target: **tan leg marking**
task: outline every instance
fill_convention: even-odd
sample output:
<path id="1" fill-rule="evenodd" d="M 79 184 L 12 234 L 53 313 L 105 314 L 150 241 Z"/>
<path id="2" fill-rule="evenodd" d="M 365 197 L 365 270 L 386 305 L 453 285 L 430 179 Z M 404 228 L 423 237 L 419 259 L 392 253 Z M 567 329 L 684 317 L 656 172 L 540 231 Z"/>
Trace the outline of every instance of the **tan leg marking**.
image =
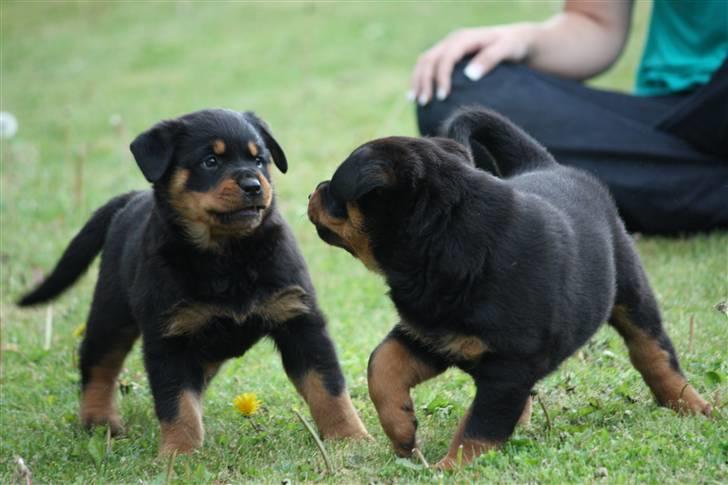
<path id="1" fill-rule="evenodd" d="M 339 396 L 332 396 L 325 387 L 319 374 L 310 370 L 302 379 L 295 383 L 297 389 L 309 406 L 313 418 L 316 423 L 321 436 L 325 439 L 352 438 L 366 438 L 370 436 L 360 419 L 351 401 L 348 393 L 345 388 Z"/>
<path id="2" fill-rule="evenodd" d="M 215 376 L 218 372 L 224 362 L 225 361 L 218 361 L 216 362 L 212 362 L 204 363 L 203 366 L 204 386 L 207 387 L 211 381 Z"/>
<path id="3" fill-rule="evenodd" d="M 671 367 L 669 353 L 660 346 L 657 340 L 649 335 L 630 321 L 627 309 L 621 306 L 616 306 L 612 315 L 612 322 L 619 330 L 625 341 L 629 351 L 630 358 L 635 368 L 639 371 L 660 404 L 681 413 L 695 414 L 701 413 L 709 417 L 713 410 L 709 403 L 703 399 L 679 372 Z"/>
<path id="4" fill-rule="evenodd" d="M 83 425 L 88 428 L 97 425 L 109 425 L 112 434 L 120 434 L 123 430 L 122 422 L 119 415 L 116 400 L 117 378 L 122 366 L 126 353 L 113 352 L 108 355 L 97 365 L 90 370 L 90 378 L 82 391 L 80 414 L 80 418 Z"/>
<path id="5" fill-rule="evenodd" d="M 530 425 L 532 413 L 533 398 L 530 395 L 527 400 L 521 415 L 518 420 L 517 424 L 524 427 L 528 427 Z"/>
<path id="6" fill-rule="evenodd" d="M 416 421 L 414 405 L 409 392 L 412 387 L 443 372 L 430 366 L 412 355 L 401 343 L 394 339 L 387 339 L 375 351 L 370 363 L 368 381 L 369 393 L 377 411 L 381 425 L 392 443 L 395 453 L 400 456 L 410 456 L 416 445 Z"/>
<path id="7" fill-rule="evenodd" d="M 502 444 L 497 442 L 468 439 L 464 438 L 464 432 L 467 421 L 471 413 L 470 408 L 461 420 L 452 440 L 447 453 L 439 462 L 434 465 L 435 468 L 446 470 L 454 468 L 458 466 L 458 452 L 461 445 L 462 447 L 462 458 L 461 465 L 465 465 L 471 462 L 474 458 L 491 449 L 497 448 Z"/>
<path id="8" fill-rule="evenodd" d="M 202 421 L 202 409 L 201 396 L 191 391 L 183 391 L 179 398 L 179 409 L 177 418 L 171 422 L 160 422 L 161 434 L 161 438 L 160 455 L 165 456 L 170 455 L 174 452 L 181 453 L 190 453 L 202 445 L 204 437 L 204 431 Z"/>

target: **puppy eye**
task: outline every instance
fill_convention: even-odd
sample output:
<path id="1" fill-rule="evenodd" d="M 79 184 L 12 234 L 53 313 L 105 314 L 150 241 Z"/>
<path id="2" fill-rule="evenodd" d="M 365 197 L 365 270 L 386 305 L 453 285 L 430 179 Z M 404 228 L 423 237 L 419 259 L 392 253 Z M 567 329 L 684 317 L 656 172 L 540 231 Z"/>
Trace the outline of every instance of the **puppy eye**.
<path id="1" fill-rule="evenodd" d="M 210 155 L 203 160 L 202 164 L 207 168 L 216 168 L 219 164 L 218 159 L 214 156 Z"/>
<path id="2" fill-rule="evenodd" d="M 255 159 L 256 165 L 258 168 L 262 168 L 264 164 L 264 161 L 262 157 L 258 156 Z"/>

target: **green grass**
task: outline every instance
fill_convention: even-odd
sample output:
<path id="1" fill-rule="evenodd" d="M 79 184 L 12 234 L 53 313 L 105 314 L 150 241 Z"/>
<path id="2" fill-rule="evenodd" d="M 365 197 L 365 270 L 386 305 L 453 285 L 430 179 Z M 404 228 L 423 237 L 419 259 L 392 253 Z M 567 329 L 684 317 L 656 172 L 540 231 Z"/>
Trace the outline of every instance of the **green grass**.
<path id="1" fill-rule="evenodd" d="M 410 69 L 418 53 L 455 27 L 542 18 L 559 9 L 558 2 L 286 4 L 97 2 L 72 4 L 1 2 L 2 108 L 18 115 L 19 135 L 2 144 L 0 265 L 2 344 L 0 415 L 0 482 L 9 483 L 15 474 L 14 456 L 23 456 L 37 482 L 164 482 L 168 463 L 156 459 L 158 428 L 137 348 L 124 369 L 121 407 L 128 434 L 107 444 L 103 433 L 89 434 L 78 428 L 78 376 L 74 358 L 78 340 L 72 332 L 86 317 L 96 268 L 55 304 L 52 349 L 43 351 L 44 309 L 20 311 L 12 304 L 42 270 L 47 271 L 91 211 L 114 194 L 146 185 L 126 147 L 133 136 L 161 118 L 211 106 L 257 110 L 271 125 L 288 154 L 290 172 L 277 178 L 278 199 L 302 246 L 335 340 L 355 404 L 376 441 L 372 443 L 326 442 L 337 472 L 327 477 L 316 446 L 291 410 L 308 411 L 285 377 L 273 346 L 264 341 L 243 357 L 227 363 L 205 396 L 206 443 L 197 454 L 176 459 L 172 476 L 174 482 L 325 481 L 332 483 L 409 482 L 688 482 L 725 483 L 728 478 L 728 427 L 725 419 L 682 418 L 655 405 L 614 332 L 605 328 L 574 358 L 537 386 L 553 427 L 548 431 L 543 410 L 536 405 L 532 426 L 518 431 L 502 451 L 489 453 L 464 470 L 444 476 L 392 455 L 367 396 L 365 374 L 367 356 L 397 319 L 382 282 L 349 256 L 320 242 L 305 217 L 306 194 L 357 145 L 380 134 L 415 134 L 413 111 L 404 100 Z M 728 234 L 677 240 L 643 238 L 637 243 L 688 377 L 718 407 L 726 395 L 728 320 L 713 307 L 728 296 Z M 415 390 L 424 456 L 435 462 L 445 451 L 451 435 L 474 393 L 466 375 L 451 371 Z M 649 5 L 639 2 L 628 52 L 619 63 L 595 84 L 629 90 L 643 39 Z M 242 418 L 230 407 L 234 395 L 254 391 L 265 404 L 262 412 L 251 419 Z M 693 349 L 688 351 L 689 319 L 696 321 Z M 114 129 L 109 120 L 113 115 L 123 122 Z"/>

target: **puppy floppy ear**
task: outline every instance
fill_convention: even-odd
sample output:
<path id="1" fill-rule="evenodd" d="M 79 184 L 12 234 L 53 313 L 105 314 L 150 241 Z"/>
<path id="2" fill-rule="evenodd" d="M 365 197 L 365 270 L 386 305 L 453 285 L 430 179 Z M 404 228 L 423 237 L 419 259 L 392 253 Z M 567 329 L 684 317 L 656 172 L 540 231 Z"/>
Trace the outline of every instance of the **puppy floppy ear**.
<path id="1" fill-rule="evenodd" d="M 374 160 L 361 157 L 350 157 L 341 164 L 332 177 L 330 185 L 330 191 L 335 198 L 345 201 L 354 201 L 373 190 L 394 185 L 395 181 L 395 176 L 389 163 L 381 160 Z"/>
<path id="2" fill-rule="evenodd" d="M 179 120 L 166 120 L 160 122 L 148 130 L 140 134 L 136 138 L 130 145 L 130 149 L 134 156 L 137 163 L 143 174 L 148 181 L 153 183 L 161 179 L 169 167 L 174 154 L 174 141 L 183 123 Z"/>
<path id="3" fill-rule="evenodd" d="M 244 118 L 254 126 L 261 136 L 267 147 L 271 153 L 275 164 L 282 173 L 286 173 L 288 168 L 287 160 L 284 152 L 278 143 L 272 135 L 267 124 L 254 113 L 249 111 L 243 113 Z"/>

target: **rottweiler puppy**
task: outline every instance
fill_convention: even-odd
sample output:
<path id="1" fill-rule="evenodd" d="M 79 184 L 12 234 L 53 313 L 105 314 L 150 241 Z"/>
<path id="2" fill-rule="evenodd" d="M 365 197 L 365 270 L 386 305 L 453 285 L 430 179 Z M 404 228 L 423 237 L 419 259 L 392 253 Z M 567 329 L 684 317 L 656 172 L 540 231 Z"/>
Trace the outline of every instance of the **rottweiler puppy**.
<path id="1" fill-rule="evenodd" d="M 271 161 L 282 172 L 287 172 L 286 156 L 264 122 L 252 113 L 217 109 L 200 111 L 159 123 L 138 136 L 129 146 L 145 178 L 154 185 L 152 190 L 127 193 L 114 198 L 97 210 L 68 246 L 51 275 L 18 303 L 23 306 L 49 301 L 74 283 L 100 251 L 104 252 L 80 354 L 81 384 L 81 421 L 85 426 L 108 425 L 115 434 L 123 429 L 115 401 L 117 377 L 127 354 L 141 333 L 143 340 L 143 356 L 161 427 L 161 454 L 190 452 L 203 443 L 202 392 L 225 360 L 239 356 L 263 337 L 271 337 L 280 351 L 285 371 L 307 403 L 323 438 L 364 437 L 368 435 L 351 403 L 340 366 L 303 259 L 292 234 L 276 207 L 270 171 Z"/>
<path id="2" fill-rule="evenodd" d="M 454 365 L 471 375 L 477 386 L 476 396 L 438 467 L 453 467 L 460 446 L 464 463 L 507 440 L 519 419 L 528 420 L 532 387 L 578 349 L 608 320 L 624 339 L 632 361 L 661 405 L 683 412 L 710 414 L 711 406 L 688 384 L 680 369 L 677 355 L 662 325 L 659 310 L 636 251 L 604 186 L 585 172 L 559 165 L 535 140 L 494 112 L 472 109 L 455 114 L 446 127 L 447 138 L 390 137 L 371 141 L 356 149 L 337 169 L 330 181 L 320 183 L 310 198 L 308 214 L 323 241 L 349 251 L 370 269 L 383 275 L 401 320 L 371 355 L 368 369 L 369 391 L 384 429 L 398 455 L 409 456 L 416 445 L 415 409 L 408 390 Z"/>

